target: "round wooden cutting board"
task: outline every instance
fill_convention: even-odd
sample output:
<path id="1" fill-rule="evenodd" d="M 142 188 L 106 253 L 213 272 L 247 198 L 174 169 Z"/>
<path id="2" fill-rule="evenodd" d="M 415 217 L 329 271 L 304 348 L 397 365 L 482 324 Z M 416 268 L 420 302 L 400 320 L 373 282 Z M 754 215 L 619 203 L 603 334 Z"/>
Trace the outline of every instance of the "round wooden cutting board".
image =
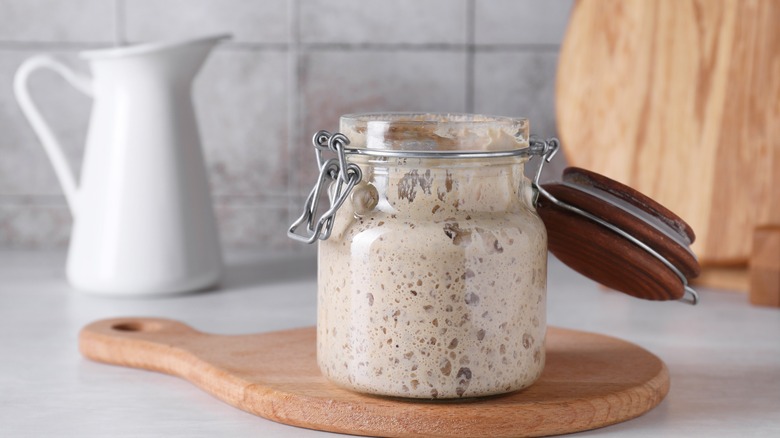
<path id="1" fill-rule="evenodd" d="M 567 158 L 572 165 L 593 170 L 632 187 L 663 204 L 690 224 L 698 237 L 693 247 L 704 267 L 746 264 L 749 257 L 754 227 L 765 224 L 780 224 L 780 97 L 780 1 L 769 0 L 579 0 L 575 3 L 559 58 L 556 102 L 558 129 Z"/>
<path id="2" fill-rule="evenodd" d="M 80 334 L 80 349 L 83 355 L 95 361 L 162 372 L 184 378 L 220 399 L 238 408 L 273 421 L 306 428 L 350 434 L 390 437 L 515 437 L 555 435 L 593 429 L 628 420 L 647 412 L 661 402 L 669 390 L 669 376 L 665 365 L 659 358 L 634 344 L 602 335 L 549 327 L 546 341 L 547 364 L 539 381 L 527 390 L 490 398 L 447 401 L 415 401 L 362 395 L 332 386 L 320 373 L 316 364 L 314 327 L 260 334 L 230 336 L 205 334 L 177 321 L 145 318 L 121 318 L 98 321 L 85 327 Z"/>

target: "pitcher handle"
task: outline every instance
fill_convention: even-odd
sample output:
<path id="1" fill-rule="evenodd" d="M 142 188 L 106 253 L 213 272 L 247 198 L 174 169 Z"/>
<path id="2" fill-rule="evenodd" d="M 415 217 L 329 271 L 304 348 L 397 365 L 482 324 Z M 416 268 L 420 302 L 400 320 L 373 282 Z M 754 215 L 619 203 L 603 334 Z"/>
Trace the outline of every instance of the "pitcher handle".
<path id="1" fill-rule="evenodd" d="M 43 146 L 54 168 L 55 172 L 62 187 L 68 204 L 74 218 L 77 213 L 76 199 L 78 190 L 76 180 L 63 152 L 62 146 L 41 114 L 31 98 L 28 87 L 28 80 L 31 74 L 39 69 L 49 69 L 59 74 L 74 87 L 88 96 L 92 97 L 92 79 L 88 76 L 73 70 L 68 66 L 49 55 L 38 55 L 24 61 L 16 72 L 14 80 L 14 90 L 17 101 Z"/>

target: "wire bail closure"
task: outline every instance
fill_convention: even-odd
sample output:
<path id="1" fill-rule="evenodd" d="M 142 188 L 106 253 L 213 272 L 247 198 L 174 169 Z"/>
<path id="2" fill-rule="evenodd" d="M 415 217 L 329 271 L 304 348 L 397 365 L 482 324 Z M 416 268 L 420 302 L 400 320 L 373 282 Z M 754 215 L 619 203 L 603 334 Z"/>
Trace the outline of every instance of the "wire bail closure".
<path id="1" fill-rule="evenodd" d="M 405 151 L 358 149 L 346 148 L 351 143 L 343 133 L 332 133 L 321 129 L 312 138 L 319 171 L 318 179 L 308 196 L 302 214 L 288 229 L 288 237 L 300 242 L 311 244 L 319 240 L 327 240 L 331 235 L 335 214 L 347 199 L 351 191 L 362 179 L 362 171 L 357 164 L 347 162 L 346 155 L 351 154 L 369 156 L 432 159 L 453 159 L 490 158 L 541 155 L 545 154 L 550 146 L 543 142 L 531 142 L 527 148 L 499 151 L 465 151 L 461 152 L 443 151 Z M 330 207 L 317 219 L 317 213 L 321 196 L 323 190 L 328 190 Z M 337 157 L 326 160 L 322 156 L 327 151 L 334 153 Z M 301 234 L 297 231 L 305 223 L 306 227 Z"/>
<path id="2" fill-rule="evenodd" d="M 359 166 L 353 163 L 347 163 L 345 147 L 351 143 L 346 136 L 340 133 L 332 134 L 322 129 L 314 135 L 312 140 L 319 170 L 319 175 L 316 183 L 307 198 L 302 215 L 291 225 L 288 231 L 288 237 L 304 243 L 311 244 L 318 240 L 326 240 L 332 232 L 334 217 L 337 211 L 345 201 L 356 184 L 362 180 L 362 172 Z M 317 219 L 317 213 L 321 196 L 323 190 L 327 190 L 330 204 L 329 208 Z M 325 151 L 336 153 L 336 157 L 326 160 L 322 157 Z M 305 223 L 306 227 L 302 235 L 296 232 L 299 227 Z"/>

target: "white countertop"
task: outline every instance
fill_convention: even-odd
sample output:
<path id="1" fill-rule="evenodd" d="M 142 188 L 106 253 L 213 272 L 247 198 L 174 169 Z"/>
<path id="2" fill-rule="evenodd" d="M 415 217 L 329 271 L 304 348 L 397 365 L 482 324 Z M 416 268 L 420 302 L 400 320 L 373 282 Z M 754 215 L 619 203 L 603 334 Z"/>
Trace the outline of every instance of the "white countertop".
<path id="1" fill-rule="evenodd" d="M 161 374 L 94 363 L 82 358 L 77 351 L 77 331 L 94 320 L 118 316 L 157 316 L 178 319 L 202 331 L 225 334 L 253 333 L 315 324 L 315 260 L 242 253 L 229 253 L 227 275 L 221 290 L 193 295 L 152 299 L 114 299 L 85 295 L 72 290 L 64 280 L 64 252 L 0 251 L 0 407 L 0 436 L 27 436 L 105 437 L 142 436 L 318 437 L 337 436 L 274 423 L 233 408 L 183 380 Z M 669 395 L 657 408 L 639 418 L 578 436 L 658 437 L 687 437 L 780 436 L 780 309 L 752 307 L 744 294 L 700 289 L 702 301 L 697 307 L 676 303 L 652 303 L 603 290 L 552 259 L 549 271 L 548 294 L 549 324 L 607 334 L 635 342 L 662 358 L 669 367 L 672 383 Z"/>

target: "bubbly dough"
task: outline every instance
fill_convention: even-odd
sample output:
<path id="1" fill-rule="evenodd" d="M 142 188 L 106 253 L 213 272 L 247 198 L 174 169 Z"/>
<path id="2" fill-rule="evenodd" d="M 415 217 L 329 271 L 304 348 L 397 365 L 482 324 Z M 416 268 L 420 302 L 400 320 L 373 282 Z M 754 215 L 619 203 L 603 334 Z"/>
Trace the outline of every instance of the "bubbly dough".
<path id="1" fill-rule="evenodd" d="M 319 244 L 317 357 L 323 374 L 337 384 L 361 392 L 402 397 L 435 399 L 483 396 L 517 390 L 531 385 L 540 375 L 544 365 L 547 239 L 544 225 L 530 206 L 530 183 L 523 175 L 523 159 L 513 158 L 453 161 L 416 159 L 373 159 L 352 157 L 364 171 L 364 181 L 377 189 L 379 200 L 368 212 L 361 200 L 374 199 L 359 192 L 370 186 L 361 183 L 353 196 L 354 202 L 346 202 L 336 216 L 332 236 Z"/>

